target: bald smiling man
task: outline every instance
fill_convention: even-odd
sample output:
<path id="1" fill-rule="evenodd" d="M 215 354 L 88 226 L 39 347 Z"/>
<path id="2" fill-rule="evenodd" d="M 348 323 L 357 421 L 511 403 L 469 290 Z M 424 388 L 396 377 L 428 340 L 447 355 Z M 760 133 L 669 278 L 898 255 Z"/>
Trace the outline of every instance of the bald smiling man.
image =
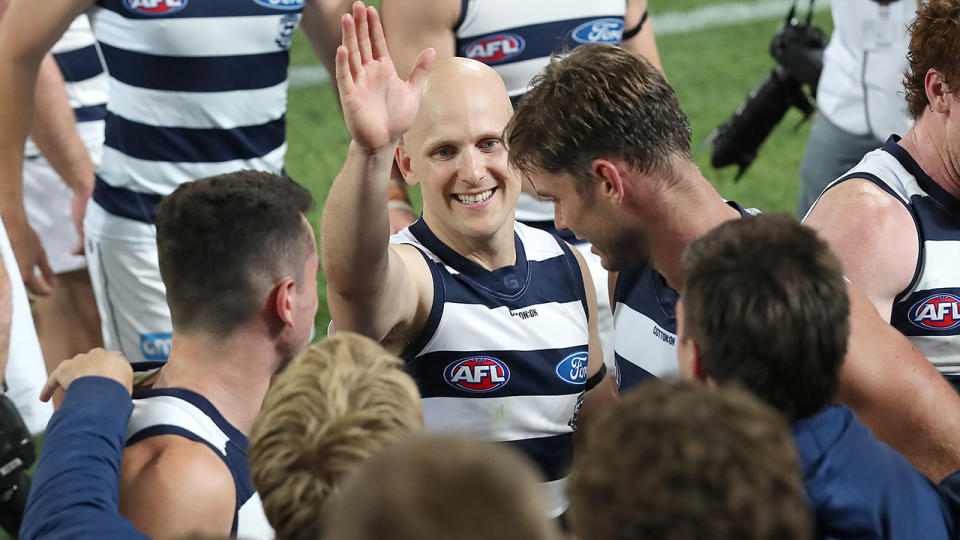
<path id="1" fill-rule="evenodd" d="M 501 134 L 513 111 L 501 78 L 490 68 L 476 61 L 452 57 L 434 63 L 435 51 L 423 50 L 408 81 L 399 78 L 389 56 L 376 10 L 357 2 L 342 22 L 343 42 L 337 53 L 337 79 L 345 120 L 352 139 L 345 165 L 332 186 L 322 217 L 323 266 L 328 282 L 328 301 L 335 329 L 362 332 L 402 357 L 421 390 L 426 431 L 469 435 L 514 446 L 538 463 L 546 481 L 543 485 L 552 518 L 565 511 L 564 488 L 581 404 L 586 412 L 614 394 L 604 374 L 596 327 L 596 299 L 588 272 L 579 253 L 554 235 L 516 223 L 513 213 L 522 183 L 509 168 Z M 388 176 L 395 156 L 406 181 L 422 187 L 424 206 L 421 219 L 390 238 L 387 204 Z"/>

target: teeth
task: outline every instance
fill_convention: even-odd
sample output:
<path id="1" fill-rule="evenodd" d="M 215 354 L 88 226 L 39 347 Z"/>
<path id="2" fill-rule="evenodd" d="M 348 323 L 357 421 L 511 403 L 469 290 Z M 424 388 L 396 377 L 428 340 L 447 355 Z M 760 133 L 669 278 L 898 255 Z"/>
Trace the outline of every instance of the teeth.
<path id="1" fill-rule="evenodd" d="M 465 204 L 474 204 L 485 201 L 491 196 L 492 196 L 493 190 L 491 189 L 481 193 L 473 195 L 455 195 L 459 201 Z"/>

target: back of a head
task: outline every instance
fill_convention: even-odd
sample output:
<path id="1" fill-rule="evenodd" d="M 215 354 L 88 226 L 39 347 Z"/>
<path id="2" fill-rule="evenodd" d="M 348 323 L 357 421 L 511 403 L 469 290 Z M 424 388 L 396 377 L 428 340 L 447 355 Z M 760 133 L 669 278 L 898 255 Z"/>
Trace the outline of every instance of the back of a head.
<path id="1" fill-rule="evenodd" d="M 409 434 L 423 431 L 423 422 L 419 394 L 414 381 L 401 370 L 402 361 L 371 340 L 355 334 L 340 333 L 314 344 L 298 357 L 279 375 L 265 398 L 261 412 L 251 429 L 249 455 L 253 481 L 261 497 L 267 518 L 276 530 L 278 539 L 316 539 L 321 532 L 323 508 L 328 498 L 338 490 L 342 481 L 357 470 L 373 455 L 389 444 Z"/>
<path id="2" fill-rule="evenodd" d="M 532 87 L 519 102 L 514 115 L 505 131 L 511 164 L 522 172 L 569 173 L 582 181 L 590 177 L 590 163 L 597 158 L 620 157 L 642 172 L 669 173 L 676 158 L 690 159 L 690 126 L 674 91 L 661 72 L 641 56 L 611 45 L 582 45 L 567 56 L 554 56 L 542 73 L 531 81 Z"/>
<path id="3" fill-rule="evenodd" d="M 287 275 L 301 280 L 305 261 L 312 251 L 315 239 L 304 223 L 304 215 L 314 203 L 310 193 L 290 179 L 269 173 L 254 171 L 238 171 L 183 184 L 157 205 L 156 221 L 159 267 L 166 290 L 174 329 L 180 332 L 205 332 L 224 338 L 252 316 L 274 283 Z"/>
<path id="4" fill-rule="evenodd" d="M 839 370 L 845 356 L 849 334 L 849 303 L 840 262 L 814 231 L 788 216 L 761 215 L 727 222 L 692 243 L 682 257 L 687 279 L 682 292 L 683 328 L 680 339 L 696 342 L 704 371 L 718 383 L 736 382 L 755 393 L 763 401 L 781 411 L 791 421 L 813 414 L 832 402 L 838 386 Z"/>
<path id="5" fill-rule="evenodd" d="M 539 476 L 524 457 L 505 447 L 477 441 L 436 437 L 415 437 L 398 444 L 371 460 L 363 471 L 351 479 L 329 508 L 325 540 L 422 540 L 455 538 L 459 540 L 559 540 L 559 533 L 554 522 L 548 518 L 538 485 Z"/>
<path id="6" fill-rule="evenodd" d="M 955 93 L 960 87 L 960 57 L 956 54 L 960 47 L 960 4 L 955 0 L 930 0 L 920 5 L 915 18 L 909 29 L 911 39 L 908 51 L 909 68 L 905 74 L 904 82 L 908 110 L 914 119 L 919 119 L 930 103 L 926 94 L 925 79 L 929 70 L 934 69 L 940 73 L 950 89 Z"/>
<path id="7" fill-rule="evenodd" d="M 730 388 L 714 388 L 688 381 L 675 383 L 653 380 L 628 393 L 589 425 L 576 455 L 569 481 L 571 504 L 568 513 L 573 533 L 580 540 L 692 540 L 708 538 L 714 540 L 807 540 L 813 536 L 794 444 L 788 427 L 781 416 L 745 391 Z"/>

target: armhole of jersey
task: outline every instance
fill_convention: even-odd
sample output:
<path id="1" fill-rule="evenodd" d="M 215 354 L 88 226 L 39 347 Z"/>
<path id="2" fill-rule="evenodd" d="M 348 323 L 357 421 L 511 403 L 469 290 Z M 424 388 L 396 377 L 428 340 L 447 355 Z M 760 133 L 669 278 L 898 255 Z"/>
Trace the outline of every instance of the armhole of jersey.
<path id="1" fill-rule="evenodd" d="M 894 298 L 894 302 L 902 301 L 916 284 L 919 279 L 924 259 L 924 244 L 919 221 L 915 213 L 908 203 L 888 185 L 877 176 L 871 173 L 863 172 L 855 172 L 844 176 L 833 183 L 828 189 L 829 189 L 847 180 L 854 178 L 858 178 L 867 180 L 881 188 L 905 207 L 913 220 L 918 242 L 918 247 L 917 258 L 914 273 L 908 285 L 899 293 Z"/>
<path id="2" fill-rule="evenodd" d="M 578 261 L 572 252 L 570 246 L 563 240 L 556 236 L 551 234 L 551 235 L 560 246 L 563 252 L 564 259 L 571 277 L 577 289 L 588 323 L 590 322 L 589 304 L 587 299 L 583 274 Z"/>
<path id="3" fill-rule="evenodd" d="M 624 30 L 621 37 L 621 42 L 625 41 L 634 37 L 640 32 L 647 21 L 649 16 L 649 11 L 645 10 L 636 26 L 630 29 Z"/>
<path id="4" fill-rule="evenodd" d="M 230 536 L 233 537 L 237 534 L 239 510 L 240 506 L 240 483 L 226 456 L 208 441 L 192 432 L 178 426 L 163 424 L 148 427 L 138 432 L 126 441 L 125 448 L 151 437 L 162 435 L 175 435 L 183 437 L 193 441 L 203 443 L 223 461 L 231 475 L 234 481 L 235 495 L 235 505 Z"/>
<path id="5" fill-rule="evenodd" d="M 469 5 L 471 0 L 461 0 L 460 3 L 461 4 L 460 13 L 457 20 L 452 29 L 455 34 L 459 29 L 463 23 L 466 17 Z"/>
<path id="6" fill-rule="evenodd" d="M 409 344 L 399 356 L 405 361 L 411 360 L 422 350 L 435 334 L 442 316 L 445 297 L 445 290 L 442 278 L 437 263 L 430 258 L 418 245 L 409 244 L 418 250 L 430 269 L 434 290 L 433 300 L 428 318 L 418 337 Z"/>

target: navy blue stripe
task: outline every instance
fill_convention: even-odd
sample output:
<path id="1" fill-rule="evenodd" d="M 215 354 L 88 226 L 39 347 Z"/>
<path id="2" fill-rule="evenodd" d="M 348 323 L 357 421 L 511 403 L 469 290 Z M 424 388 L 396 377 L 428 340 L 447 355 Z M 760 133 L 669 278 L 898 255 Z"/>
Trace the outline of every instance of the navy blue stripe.
<path id="1" fill-rule="evenodd" d="M 405 348 L 400 357 L 406 361 L 415 357 L 426 345 L 433 337 L 438 327 L 442 317 L 445 298 L 445 290 L 439 267 L 432 259 L 418 247 L 414 246 L 425 260 L 431 272 L 431 277 L 434 288 L 434 295 L 433 300 L 428 318 L 423 328 L 418 336 Z"/>
<path id="2" fill-rule="evenodd" d="M 286 80 L 289 56 L 286 50 L 269 53 L 245 55 L 205 57 L 201 56 L 181 57 L 153 55 L 123 50 L 101 43 L 101 48 L 110 76 L 126 84 L 137 87 L 158 90 L 190 92 L 219 92 L 268 88 Z"/>
<path id="3" fill-rule="evenodd" d="M 586 243 L 586 240 L 581 240 L 577 238 L 574 232 L 568 229 L 561 230 L 556 228 L 554 220 L 547 220 L 543 221 L 520 221 L 524 224 L 537 229 L 550 233 L 566 242 L 577 245 Z M 518 98 L 521 96 L 515 96 Z"/>
<path id="4" fill-rule="evenodd" d="M 910 204 L 913 208 L 921 231 L 921 238 L 926 241 L 960 241 L 960 218 L 946 211 L 942 205 L 928 197 L 915 195 L 910 197 Z"/>
<path id="5" fill-rule="evenodd" d="M 551 302 L 564 303 L 582 300 L 584 295 L 579 294 L 577 282 L 573 280 L 569 267 L 562 255 L 550 259 L 529 262 L 529 277 L 522 294 L 506 298 L 492 293 L 461 274 L 457 275 L 447 273 L 445 269 L 440 269 L 445 287 L 446 302 L 483 305 L 492 309 L 504 306 L 512 310 L 519 309 L 538 304 Z"/>
<path id="6" fill-rule="evenodd" d="M 456 21 L 452 29 L 455 34 L 458 31 L 465 19 L 467 14 L 469 4 L 469 0 L 461 0 L 460 12 Z"/>
<path id="7" fill-rule="evenodd" d="M 953 386 L 954 390 L 960 393 L 960 376 L 954 375 L 945 375 L 946 380 Z M 958 470 L 957 473 L 960 473 Z M 960 478 L 960 476 L 957 477 Z"/>
<path id="8" fill-rule="evenodd" d="M 177 11 L 175 5 L 158 2 L 158 4 L 172 6 L 167 14 L 149 14 L 136 9 L 127 9 L 124 0 L 100 0 L 96 3 L 104 8 L 117 13 L 127 18 L 136 19 L 212 17 L 274 15 L 288 13 L 300 13 L 303 5 L 291 10 L 267 7 L 251 0 L 182 0 L 185 6 Z M 270 4 L 266 0 L 263 4 Z"/>
<path id="9" fill-rule="evenodd" d="M 417 383 L 423 398 L 446 397 L 496 398 L 514 396 L 547 395 L 569 395 L 584 391 L 586 376 L 586 369 L 584 365 L 583 382 L 576 384 L 565 382 L 557 373 L 558 365 L 569 355 L 579 352 L 586 352 L 587 348 L 585 344 L 575 347 L 528 351 L 506 351 L 500 350 L 440 352 L 432 352 L 419 357 L 407 363 L 405 369 Z M 483 356 L 495 358 L 506 364 L 509 371 L 509 377 L 503 386 L 493 391 L 481 393 L 473 392 L 456 387 L 447 381 L 445 377 L 446 368 L 457 360 Z M 517 324 L 523 324 L 518 319 Z"/>
<path id="10" fill-rule="evenodd" d="M 957 324 L 952 328 L 938 328 L 926 317 L 922 320 L 918 320 L 918 316 L 923 314 L 922 302 L 934 296 L 943 295 L 952 295 L 960 299 L 960 288 L 944 288 L 915 291 L 905 298 L 894 303 L 891 314 L 891 324 L 906 336 L 951 336 L 960 335 L 960 316 L 953 317 L 953 310 L 948 307 L 948 311 L 944 313 L 946 319 L 943 324 L 949 325 L 951 321 Z M 960 314 L 960 304 L 956 308 L 959 316 Z M 934 307 L 934 312 L 939 315 L 938 308 Z"/>
<path id="11" fill-rule="evenodd" d="M 656 379 L 656 376 L 639 366 L 631 362 L 619 354 L 615 352 L 615 359 L 617 367 L 617 382 L 618 388 L 621 393 L 630 389 L 648 380 Z"/>
<path id="12" fill-rule="evenodd" d="M 960 200 L 954 197 L 933 180 L 919 165 L 907 151 L 897 143 L 901 138 L 893 134 L 884 144 L 882 149 L 896 158 L 905 169 L 916 178 L 919 187 L 948 212 L 952 214 L 956 219 L 960 219 Z"/>
<path id="13" fill-rule="evenodd" d="M 548 482 L 566 477 L 570 469 L 573 451 L 573 433 L 554 436 L 506 442 L 504 444 L 514 448 L 530 457 L 538 467 Z"/>
<path id="14" fill-rule="evenodd" d="M 107 113 L 107 109 L 105 104 L 95 105 L 75 108 L 74 111 L 76 121 L 80 123 L 87 122 L 100 121 L 105 120 Z"/>
<path id="15" fill-rule="evenodd" d="M 524 41 L 523 49 L 514 55 L 491 61 L 485 63 L 491 64 L 510 63 L 549 56 L 553 53 L 573 48 L 580 44 L 572 39 L 570 33 L 582 24 L 605 18 L 614 18 L 622 20 L 624 13 L 615 13 L 608 15 L 597 15 L 581 18 L 555 21 L 519 27 L 508 28 L 494 32 L 467 38 L 458 38 L 456 42 L 456 48 L 458 56 L 468 56 L 468 50 L 473 43 L 505 34 L 519 35 Z"/>
<path id="16" fill-rule="evenodd" d="M 106 211 L 113 215 L 151 224 L 155 222 L 156 205 L 160 202 L 162 195 L 137 192 L 123 188 L 115 187 L 110 185 L 97 176 L 92 197 L 94 201 Z"/>
<path id="17" fill-rule="evenodd" d="M 620 272 L 615 288 L 614 299 L 615 303 L 622 303 L 636 311 L 645 315 L 662 328 L 672 333 L 676 333 L 676 303 L 679 297 L 678 293 L 667 285 L 663 277 L 650 266 L 645 266 Z"/>
<path id="18" fill-rule="evenodd" d="M 146 389 L 134 390 L 132 399 L 141 399 L 158 396 L 171 396 L 187 402 L 196 407 L 213 421 L 227 436 L 231 443 L 241 450 L 245 452 L 248 445 L 246 436 L 224 419 L 218 410 L 203 396 L 195 392 L 181 388 L 152 388 Z"/>
<path id="19" fill-rule="evenodd" d="M 260 158 L 281 146 L 285 140 L 285 117 L 260 125 L 239 127 L 231 129 L 207 129 L 159 127 L 134 122 L 108 112 L 105 130 L 105 145 L 134 158 L 153 161 L 201 163 Z"/>
<path id="20" fill-rule="evenodd" d="M 62 53 L 57 53 L 53 55 L 66 82 L 78 82 L 90 79 L 103 73 L 103 67 L 95 46 L 91 45 L 71 51 Z"/>

